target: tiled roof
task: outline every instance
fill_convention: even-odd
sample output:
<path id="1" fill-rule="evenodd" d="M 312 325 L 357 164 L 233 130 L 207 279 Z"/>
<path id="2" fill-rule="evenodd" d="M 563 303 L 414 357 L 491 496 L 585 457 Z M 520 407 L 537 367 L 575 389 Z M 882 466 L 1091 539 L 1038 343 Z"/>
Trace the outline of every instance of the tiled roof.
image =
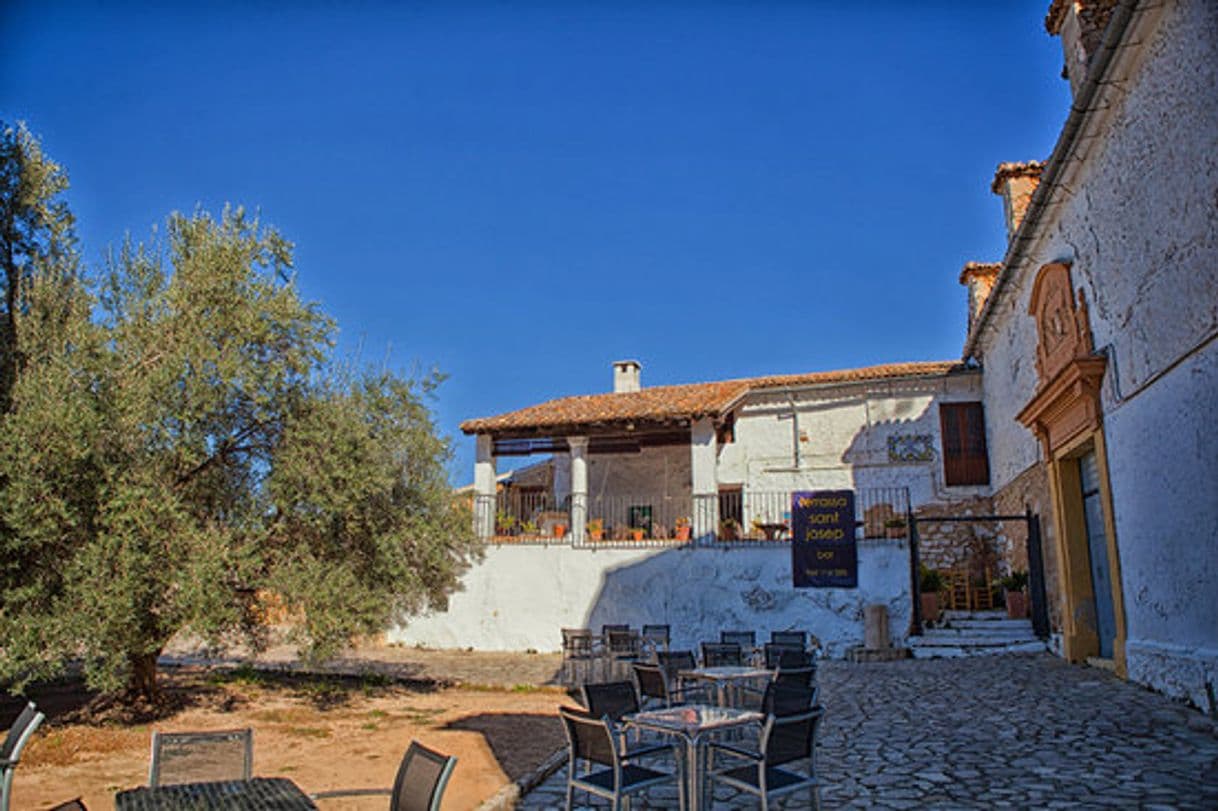
<path id="1" fill-rule="evenodd" d="M 748 391 L 780 387 L 858 382 L 909 377 L 941 376 L 963 367 L 957 360 L 889 364 L 855 369 L 739 379 L 717 382 L 648 387 L 637 392 L 613 393 L 564 397 L 496 416 L 467 420 L 459 426 L 466 434 L 503 432 L 590 425 L 638 420 L 663 421 L 719 415 Z"/>

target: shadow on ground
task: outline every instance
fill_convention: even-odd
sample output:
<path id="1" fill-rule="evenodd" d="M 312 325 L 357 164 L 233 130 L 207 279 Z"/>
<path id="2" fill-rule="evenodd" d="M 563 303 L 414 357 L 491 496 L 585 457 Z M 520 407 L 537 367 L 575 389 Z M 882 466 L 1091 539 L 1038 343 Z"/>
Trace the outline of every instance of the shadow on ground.
<path id="1" fill-rule="evenodd" d="M 455 720 L 446 725 L 444 729 L 476 732 L 483 735 L 501 768 L 510 780 L 517 780 L 531 773 L 556 751 L 566 743 L 560 720 L 554 715 L 523 713 L 491 713 L 474 715 Z"/>

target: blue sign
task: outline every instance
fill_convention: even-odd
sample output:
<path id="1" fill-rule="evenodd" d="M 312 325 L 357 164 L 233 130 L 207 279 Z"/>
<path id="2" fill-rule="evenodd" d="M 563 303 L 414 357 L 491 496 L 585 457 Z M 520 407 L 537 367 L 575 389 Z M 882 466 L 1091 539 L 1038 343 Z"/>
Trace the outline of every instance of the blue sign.
<path id="1" fill-rule="evenodd" d="M 858 588 L 858 568 L 854 492 L 850 490 L 797 492 L 793 493 L 791 510 L 793 583 L 794 587 L 845 588 Z"/>

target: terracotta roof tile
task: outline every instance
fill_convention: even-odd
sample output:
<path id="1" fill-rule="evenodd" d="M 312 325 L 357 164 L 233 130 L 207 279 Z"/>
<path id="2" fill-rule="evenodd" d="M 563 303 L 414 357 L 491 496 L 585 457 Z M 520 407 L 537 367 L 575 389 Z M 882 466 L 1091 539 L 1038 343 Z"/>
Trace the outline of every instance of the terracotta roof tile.
<path id="1" fill-rule="evenodd" d="M 467 434 L 543 429 L 642 420 L 660 421 L 695 418 L 708 415 L 717 416 L 750 390 L 781 387 L 856 382 L 897 378 L 943 375 L 963 367 L 957 360 L 889 364 L 855 369 L 750 378 L 704 383 L 648 387 L 637 392 L 596 394 L 564 397 L 496 416 L 467 420 L 459 427 Z"/>

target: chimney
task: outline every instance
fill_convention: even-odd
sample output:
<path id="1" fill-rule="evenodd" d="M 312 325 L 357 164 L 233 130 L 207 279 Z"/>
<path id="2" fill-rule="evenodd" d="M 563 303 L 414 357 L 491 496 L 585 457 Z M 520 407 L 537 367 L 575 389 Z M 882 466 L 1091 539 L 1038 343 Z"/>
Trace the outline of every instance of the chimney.
<path id="1" fill-rule="evenodd" d="M 1101 45 L 1104 32 L 1117 4 L 1117 0 L 1053 0 L 1045 20 L 1045 27 L 1050 35 L 1061 37 L 1064 59 L 1063 77 L 1069 80 L 1073 94 L 1076 95 L 1085 78 L 1092 58 Z"/>
<path id="2" fill-rule="evenodd" d="M 1028 161 L 1020 163 L 1001 163 L 997 168 L 991 188 L 992 192 L 1002 197 L 1004 204 L 1004 217 L 1009 239 L 1014 235 L 1023 219 L 1034 191 L 1039 184 L 1044 163 L 1037 161 Z"/>
<path id="3" fill-rule="evenodd" d="M 613 362 L 614 376 L 614 393 L 631 392 L 640 391 L 641 365 L 637 360 L 621 360 Z"/>
<path id="4" fill-rule="evenodd" d="M 996 279 L 1002 267 L 1001 263 L 991 263 L 969 262 L 964 265 L 959 277 L 959 283 L 967 286 L 968 304 L 968 317 L 967 336 L 971 337 L 975 322 L 986 302 Z"/>

